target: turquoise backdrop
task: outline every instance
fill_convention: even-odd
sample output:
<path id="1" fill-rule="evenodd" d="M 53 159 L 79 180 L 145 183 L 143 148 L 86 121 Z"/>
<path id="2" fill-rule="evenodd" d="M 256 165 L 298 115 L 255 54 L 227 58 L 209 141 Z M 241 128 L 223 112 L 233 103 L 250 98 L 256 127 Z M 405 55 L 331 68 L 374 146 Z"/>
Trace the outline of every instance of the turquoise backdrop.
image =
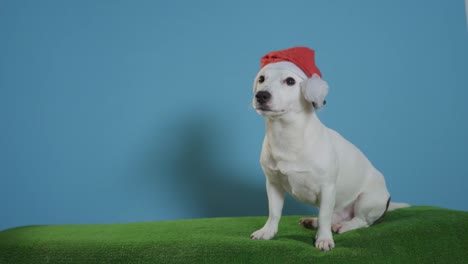
<path id="1" fill-rule="evenodd" d="M 316 62 L 331 87 L 326 106 L 319 114 L 322 121 L 358 146 L 385 175 L 393 200 L 419 205 L 430 205 L 467 210 L 468 162 L 468 35 L 464 0 L 371 1 L 48 1 L 2 0 L 0 4 L 0 230 L 21 225 L 79 223 L 110 223 L 221 216 L 267 215 L 267 201 L 259 158 L 264 130 L 263 120 L 251 107 L 253 79 L 259 67 L 259 58 L 267 52 L 299 45 L 316 49 Z M 315 212 L 311 207 L 288 198 L 284 214 L 307 214 Z"/>

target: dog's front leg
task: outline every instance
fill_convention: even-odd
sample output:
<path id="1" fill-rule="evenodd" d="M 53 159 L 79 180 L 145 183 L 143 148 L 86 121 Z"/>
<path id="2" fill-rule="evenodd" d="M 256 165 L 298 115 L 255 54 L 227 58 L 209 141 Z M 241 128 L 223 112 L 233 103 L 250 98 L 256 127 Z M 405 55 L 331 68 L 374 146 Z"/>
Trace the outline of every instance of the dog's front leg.
<path id="1" fill-rule="evenodd" d="M 276 235 L 278 229 L 278 225 L 281 217 L 282 211 L 285 195 L 285 191 L 278 185 L 272 183 L 267 179 L 266 183 L 266 187 L 268 199 L 269 207 L 269 217 L 267 221 L 264 226 L 260 229 L 251 234 L 251 238 L 257 240 L 268 240 L 272 238 Z"/>
<path id="2" fill-rule="evenodd" d="M 321 190 L 320 199 L 320 206 L 318 220 L 318 229 L 316 237 L 315 247 L 321 250 L 326 251 L 330 250 L 334 248 L 334 243 L 332 235 L 331 228 L 332 216 L 335 203 L 335 196 L 336 192 L 334 184 L 327 184 L 322 186 Z"/>

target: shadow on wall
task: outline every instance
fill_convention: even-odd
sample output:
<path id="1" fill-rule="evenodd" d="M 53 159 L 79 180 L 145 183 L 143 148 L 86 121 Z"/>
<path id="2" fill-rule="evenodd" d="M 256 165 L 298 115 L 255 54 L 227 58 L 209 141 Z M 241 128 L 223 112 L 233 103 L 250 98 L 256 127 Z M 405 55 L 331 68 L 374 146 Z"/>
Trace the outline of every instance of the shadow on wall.
<path id="1" fill-rule="evenodd" d="M 169 129 L 172 133 L 167 133 L 167 138 L 161 140 L 165 142 L 155 142 L 155 148 L 148 153 L 145 176 L 150 178 L 144 181 L 150 183 L 154 193 L 162 185 L 170 189 L 182 204 L 170 205 L 184 208 L 189 208 L 191 213 L 183 218 L 204 217 L 243 216 L 268 215 L 268 204 L 263 175 L 259 164 L 257 169 L 248 168 L 230 163 L 232 155 L 228 148 L 234 143 L 222 133 L 223 126 L 213 118 L 202 118 L 198 116 L 185 119 Z M 317 211 L 310 206 L 300 203 L 287 196 L 284 207 L 283 214 L 311 214 Z M 244 175 L 250 175 L 259 179 L 246 182 Z"/>

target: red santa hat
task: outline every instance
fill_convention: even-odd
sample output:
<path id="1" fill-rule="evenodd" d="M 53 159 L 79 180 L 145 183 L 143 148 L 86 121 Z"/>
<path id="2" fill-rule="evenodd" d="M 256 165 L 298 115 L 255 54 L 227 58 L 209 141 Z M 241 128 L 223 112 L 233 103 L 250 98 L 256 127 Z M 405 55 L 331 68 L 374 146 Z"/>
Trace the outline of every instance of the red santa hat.
<path id="1" fill-rule="evenodd" d="M 309 78 L 313 76 L 314 73 L 321 77 L 323 76 L 320 71 L 315 64 L 315 51 L 307 47 L 294 47 L 292 48 L 276 51 L 271 52 L 265 55 L 261 59 L 261 66 L 262 68 L 268 64 L 286 61 L 290 62 L 294 64 L 302 70 Z"/>

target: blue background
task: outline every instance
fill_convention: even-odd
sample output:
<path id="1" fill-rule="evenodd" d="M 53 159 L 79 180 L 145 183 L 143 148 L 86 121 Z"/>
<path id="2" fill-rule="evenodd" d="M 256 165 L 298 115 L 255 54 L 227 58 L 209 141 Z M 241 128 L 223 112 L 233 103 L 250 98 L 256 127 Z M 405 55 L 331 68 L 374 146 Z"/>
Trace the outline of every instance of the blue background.
<path id="1" fill-rule="evenodd" d="M 393 200 L 419 205 L 431 205 L 467 210 L 468 164 L 468 40 L 464 1 L 325 1 L 271 1 L 264 1 L 109 1 L 0 1 L 0 229 L 29 224 L 108 223 L 222 216 L 267 215 L 267 201 L 259 158 L 264 131 L 264 121 L 250 106 L 253 79 L 259 68 L 259 58 L 267 52 L 299 45 L 309 46 L 316 50 L 316 62 L 330 86 L 327 106 L 318 114 L 322 121 L 358 146 L 385 176 Z M 310 214 L 315 210 L 288 197 L 284 214 Z"/>

